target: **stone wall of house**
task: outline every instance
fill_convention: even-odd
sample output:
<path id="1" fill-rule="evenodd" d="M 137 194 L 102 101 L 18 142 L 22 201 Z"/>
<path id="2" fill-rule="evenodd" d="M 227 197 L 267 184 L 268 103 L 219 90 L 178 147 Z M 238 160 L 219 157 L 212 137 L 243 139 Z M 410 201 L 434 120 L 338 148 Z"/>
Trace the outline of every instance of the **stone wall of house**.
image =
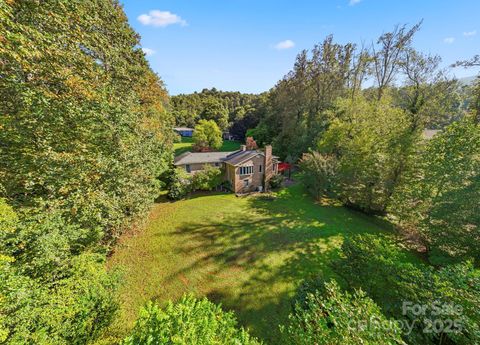
<path id="1" fill-rule="evenodd" d="M 245 193 L 252 192 L 258 190 L 258 187 L 263 186 L 264 176 L 264 159 L 262 155 L 258 155 L 243 163 L 235 168 L 235 178 L 234 189 L 235 193 Z M 253 166 L 253 173 L 246 175 L 240 175 L 240 167 L 244 166 Z M 246 186 L 246 181 L 248 181 L 248 186 Z M 261 171 L 259 170 L 261 165 Z"/>

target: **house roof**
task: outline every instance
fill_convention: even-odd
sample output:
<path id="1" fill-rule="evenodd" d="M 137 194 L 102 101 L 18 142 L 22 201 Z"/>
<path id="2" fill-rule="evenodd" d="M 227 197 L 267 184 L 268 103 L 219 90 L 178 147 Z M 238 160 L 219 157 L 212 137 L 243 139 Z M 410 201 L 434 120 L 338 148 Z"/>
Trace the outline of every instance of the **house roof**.
<path id="1" fill-rule="evenodd" d="M 174 158 L 174 165 L 194 164 L 205 163 L 213 163 L 220 162 L 224 161 L 227 156 L 234 152 L 196 152 L 194 153 L 190 152 L 186 152 Z"/>
<path id="2" fill-rule="evenodd" d="M 235 166 L 244 162 L 245 161 L 250 159 L 258 155 L 264 155 L 264 153 L 260 151 L 254 150 L 250 150 L 246 151 L 239 151 L 235 152 L 227 157 L 226 156 L 225 162 L 227 163 Z"/>
<path id="3" fill-rule="evenodd" d="M 264 156 L 264 152 L 259 150 L 246 150 L 248 151 L 236 150 L 238 151 L 226 152 L 186 152 L 174 158 L 174 165 L 196 164 L 207 163 L 215 163 L 224 162 L 231 165 L 236 166 L 242 163 L 247 160 L 252 158 L 258 155 Z M 273 160 L 279 158 L 276 156 L 272 155 Z"/>

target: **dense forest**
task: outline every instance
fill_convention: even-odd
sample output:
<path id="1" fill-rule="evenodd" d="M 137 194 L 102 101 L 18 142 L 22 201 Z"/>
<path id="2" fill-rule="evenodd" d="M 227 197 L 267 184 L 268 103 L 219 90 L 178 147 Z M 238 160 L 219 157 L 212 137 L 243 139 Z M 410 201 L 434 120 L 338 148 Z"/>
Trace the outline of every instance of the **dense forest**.
<path id="1" fill-rule="evenodd" d="M 472 85 L 462 86 L 441 67 L 441 58 L 416 51 L 411 44 L 422 25 L 398 26 L 383 34 L 368 47 L 335 43 L 333 36 L 298 55 L 292 70 L 269 91 L 258 95 L 204 89 L 197 93 L 170 97 L 161 79 L 150 68 L 141 49 L 139 36 L 129 25 L 121 4 L 112 0 L 80 1 L 0 1 L 0 344 L 82 344 L 100 342 L 118 309 L 117 289 L 121 273 L 106 268 L 105 261 L 121 234 L 134 227 L 141 227 L 152 204 L 162 191 L 173 163 L 173 126 L 194 126 L 208 119 L 240 140 L 252 136 L 260 146 L 271 143 L 282 159 L 298 165 L 301 182 L 315 199 L 330 198 L 368 215 L 375 215 L 394 224 L 400 244 L 380 236 L 360 235 L 345 240 L 335 266 L 343 281 L 327 281 L 320 276 L 301 282 L 288 323 L 281 328 L 287 344 L 475 344 L 480 342 L 480 77 Z M 187 296 L 163 309 L 153 304 L 146 305 L 131 334 L 122 341 L 126 344 L 178 343 L 219 344 L 261 344 L 239 326 L 232 312 L 226 312 L 207 300 Z M 376 331 L 352 332 L 347 323 L 366 315 L 381 322 L 418 320 L 416 313 L 401 313 L 405 299 L 424 306 L 439 302 L 454 304 L 463 308 L 459 316 L 450 310 L 441 320 L 461 319 L 462 327 L 454 332 L 425 333 L 423 327 L 438 319 L 434 313 L 420 315 L 423 323 L 404 336 L 397 326 Z M 424 260 L 420 267 L 405 260 L 403 247 L 417 250 Z M 455 65 L 467 68 L 480 65 L 479 55 Z M 440 130 L 431 138 L 424 137 L 424 129 Z"/>
<path id="2" fill-rule="evenodd" d="M 234 138 L 244 141 L 247 130 L 256 127 L 266 111 L 267 94 L 253 95 L 255 94 L 243 94 L 239 92 L 227 92 L 219 91 L 214 88 L 210 90 L 205 89 L 198 93 L 189 94 L 185 95 L 183 94 L 171 97 L 170 105 L 173 118 L 178 126 L 194 127 L 201 120 L 214 120 L 223 131 L 228 131 Z"/>

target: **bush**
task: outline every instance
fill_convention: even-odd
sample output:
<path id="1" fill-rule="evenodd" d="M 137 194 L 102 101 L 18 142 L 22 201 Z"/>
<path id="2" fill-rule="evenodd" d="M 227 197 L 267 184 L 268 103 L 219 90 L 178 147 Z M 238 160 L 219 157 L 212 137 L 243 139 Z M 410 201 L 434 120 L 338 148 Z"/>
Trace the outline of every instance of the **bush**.
<path id="1" fill-rule="evenodd" d="M 283 175 L 279 174 L 274 174 L 269 181 L 269 185 L 271 189 L 274 189 L 279 188 L 283 185 L 284 179 L 285 179 Z"/>
<path id="2" fill-rule="evenodd" d="M 0 342 L 6 341 L 10 344 L 84 344 L 97 339 L 105 327 L 109 325 L 113 318 L 118 307 L 116 300 L 117 277 L 109 274 L 105 270 L 104 256 L 95 254 L 83 254 L 72 259 L 62 272 L 62 278 L 56 277 L 56 281 L 48 282 L 25 275 L 20 267 L 16 265 L 14 259 L 0 255 Z"/>
<path id="3" fill-rule="evenodd" d="M 401 338 L 398 325 L 385 317 L 375 303 L 360 290 L 356 291 L 352 295 L 347 292 L 342 292 L 336 282 L 333 281 L 324 285 L 324 293 L 317 292 L 307 294 L 303 305 L 299 303 L 295 306 L 295 311 L 289 315 L 288 325 L 280 328 L 285 338 L 284 344 L 300 345 L 321 344 L 327 345 L 342 344 L 404 344 Z M 367 323 L 373 320 L 377 323 Z M 387 323 L 389 327 L 384 327 Z"/>
<path id="4" fill-rule="evenodd" d="M 192 176 L 185 171 L 185 170 L 181 168 L 177 168 L 172 171 L 172 175 L 169 181 L 167 197 L 173 200 L 179 200 L 183 198 L 192 191 Z"/>
<path id="5" fill-rule="evenodd" d="M 206 345 L 217 344 L 234 345 L 261 344 L 258 340 L 252 337 L 242 328 L 237 326 L 237 322 L 232 312 L 224 312 L 221 307 L 212 303 L 205 298 L 197 299 L 189 295 L 183 297 L 178 303 L 169 302 L 167 306 L 163 309 L 150 302 L 143 308 L 131 334 L 123 341 L 122 345 L 155 344 L 187 344 Z"/>
<path id="6" fill-rule="evenodd" d="M 295 295 L 293 299 L 293 307 L 295 308 L 296 305 L 299 305 L 304 310 L 307 306 L 308 296 L 311 294 L 315 294 L 318 292 L 322 295 L 326 293 L 325 288 L 326 282 L 324 278 L 320 276 L 315 277 L 303 280 L 297 289 Z"/>
<path id="7" fill-rule="evenodd" d="M 212 190 L 221 184 L 222 180 L 222 170 L 216 167 L 209 165 L 205 165 L 202 171 L 197 172 L 193 175 L 192 182 L 192 190 L 203 190 L 208 191 Z"/>

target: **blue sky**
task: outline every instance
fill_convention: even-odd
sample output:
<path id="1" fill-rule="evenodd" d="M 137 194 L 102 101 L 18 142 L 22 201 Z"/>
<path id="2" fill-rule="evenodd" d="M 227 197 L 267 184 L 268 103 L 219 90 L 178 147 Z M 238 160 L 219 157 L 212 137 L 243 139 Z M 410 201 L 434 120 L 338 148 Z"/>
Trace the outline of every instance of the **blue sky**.
<path id="1" fill-rule="evenodd" d="M 296 55 L 303 49 L 310 49 L 314 44 L 322 41 L 326 35 L 333 34 L 336 41 L 342 43 L 352 42 L 369 44 L 383 32 L 390 30 L 398 23 L 414 24 L 423 18 L 424 23 L 414 42 L 414 46 L 423 52 L 441 55 L 445 67 L 459 59 L 466 59 L 480 53 L 480 1 L 476 0 L 330 0 L 326 1 L 300 0 L 122 0 L 130 23 L 142 38 L 141 42 L 152 67 L 164 80 L 171 94 L 188 93 L 211 87 L 226 90 L 256 93 L 268 90 L 292 68 Z M 451 74 L 458 77 L 471 76 L 475 72 L 456 68 Z"/>

